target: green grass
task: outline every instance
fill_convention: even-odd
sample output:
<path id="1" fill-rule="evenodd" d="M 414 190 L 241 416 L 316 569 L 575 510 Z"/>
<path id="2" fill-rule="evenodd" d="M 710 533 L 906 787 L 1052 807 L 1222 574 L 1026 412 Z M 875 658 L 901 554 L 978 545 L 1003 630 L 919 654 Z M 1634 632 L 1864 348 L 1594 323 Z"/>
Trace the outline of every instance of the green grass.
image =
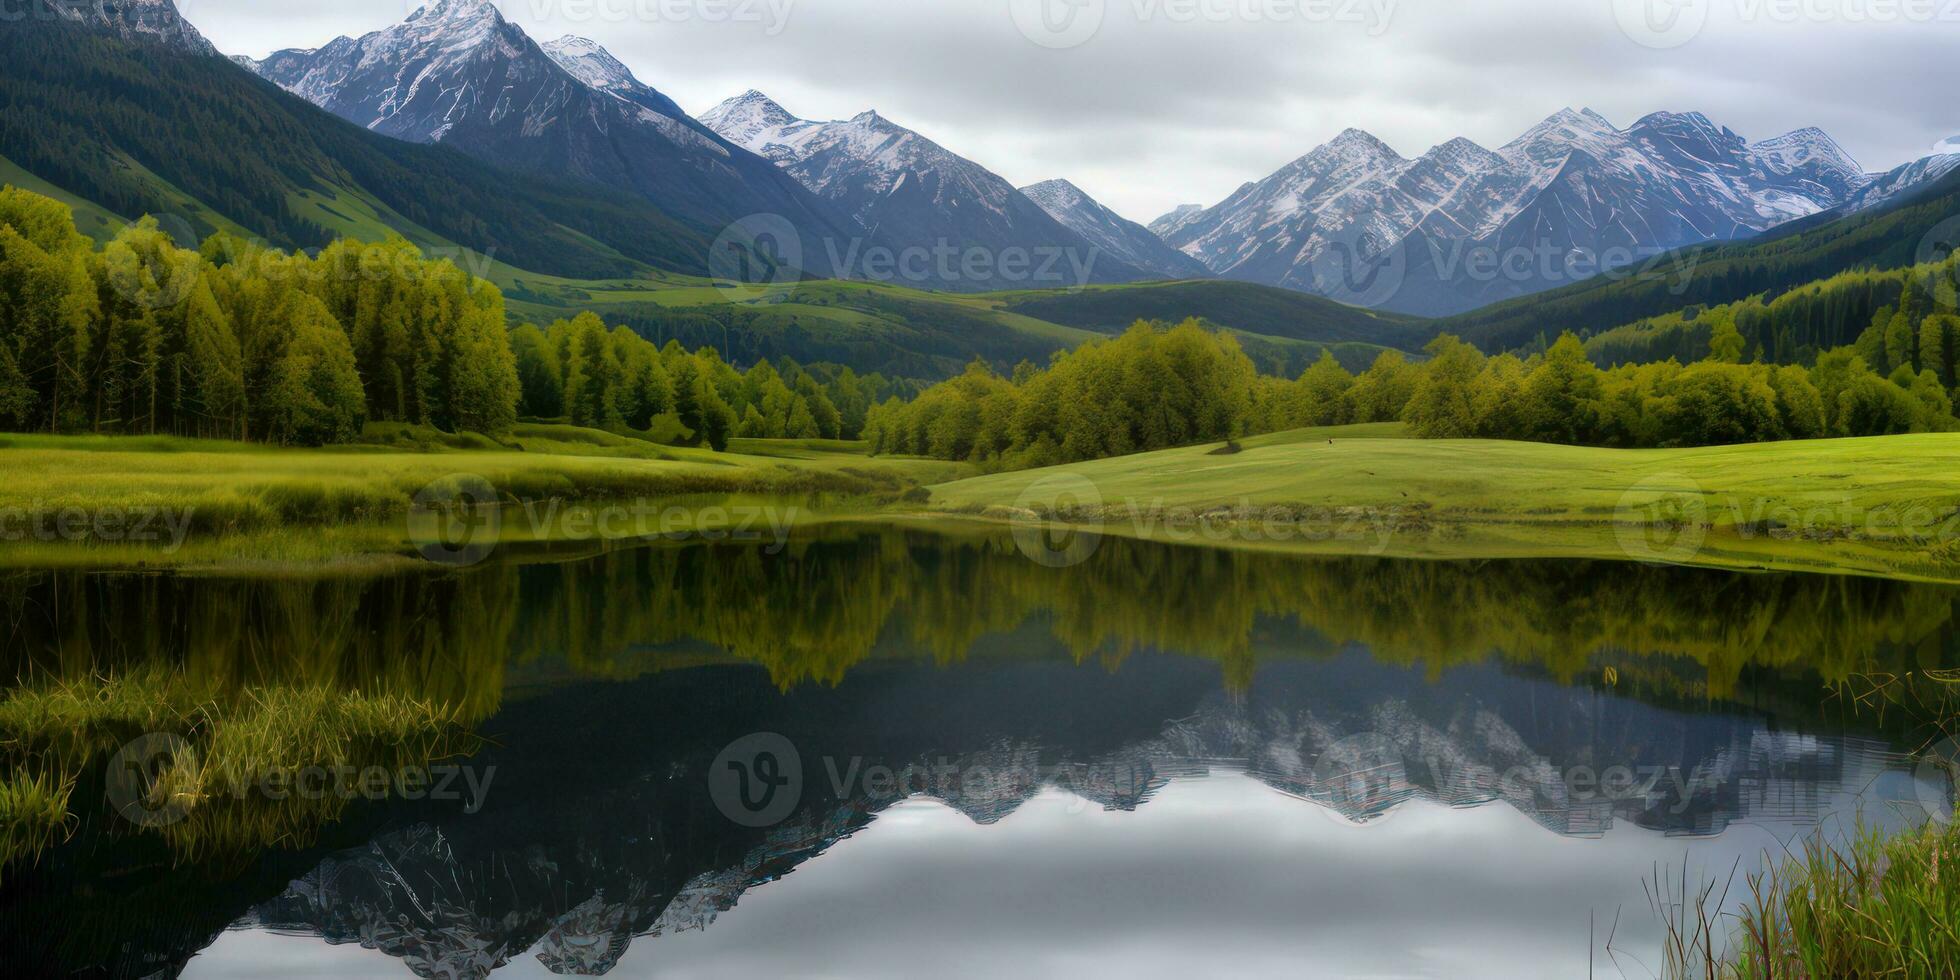
<path id="1" fill-rule="evenodd" d="M 47 772 L 32 773 L 16 768 L 9 778 L 0 778 L 0 881 L 4 881 L 4 872 L 9 865 L 36 859 L 62 832 L 68 821 L 68 806 L 73 787 L 72 781 L 60 781 Z"/>
<path id="2" fill-rule="evenodd" d="M 71 818 L 71 806 L 96 803 L 70 800 L 70 790 L 83 775 L 141 735 L 168 734 L 185 748 L 146 772 L 144 805 L 153 811 L 174 806 L 181 816 L 153 827 L 183 857 L 250 854 L 271 846 L 301 842 L 340 813 L 348 798 L 279 798 L 255 791 L 269 772 L 291 774 L 310 767 L 379 767 L 392 775 L 457 753 L 473 745 L 465 730 L 477 719 L 450 705 L 389 690 L 346 691 L 337 685 L 258 685 L 236 690 L 196 682 L 188 671 L 154 661 L 116 675 L 33 679 L 9 688 L 0 699 L 0 759 L 11 759 L 16 776 L 0 784 L 0 866 L 33 859 Z M 29 760 L 40 764 L 36 776 L 23 774 Z"/>
<path id="3" fill-rule="evenodd" d="M 0 566 L 65 567 L 150 567 L 275 566 L 315 571 L 368 569 L 412 553 L 412 539 L 405 521 L 418 491 L 465 476 L 486 479 L 507 506 L 529 501 L 697 500 L 718 495 L 764 497 L 896 498 L 913 487 L 954 477 L 966 468 L 943 461 L 865 457 L 855 447 L 813 452 L 809 443 L 746 443 L 748 453 L 662 446 L 629 436 L 567 426 L 523 425 L 501 441 L 400 427 L 372 426 L 363 444 L 317 449 L 296 449 L 159 437 L 0 436 L 0 466 L 9 476 L 0 489 L 0 515 L 33 515 L 159 513 L 183 528 L 180 548 L 112 541 L 91 532 L 81 543 L 34 534 L 0 542 Z"/>
<path id="4" fill-rule="evenodd" d="M 1702 976 L 1712 980 L 1833 980 L 1858 977 L 1951 977 L 1960 966 L 1960 831 L 1934 826 L 1890 838 L 1863 830 L 1848 844 L 1837 846 L 1812 837 L 1797 857 L 1751 880 L 1752 900 L 1738 918 L 1738 953 L 1731 962 L 1710 966 L 1704 956 L 1700 971 L 1680 971 L 1678 977 Z"/>
<path id="5" fill-rule="evenodd" d="M 1960 435 L 1946 434 L 1778 443 L 1681 450 L 1612 450 L 1497 441 L 1429 441 L 1389 438 L 1396 430 L 1377 427 L 1287 433 L 1245 441 L 1243 452 L 1222 456 L 1213 445 L 973 478 L 931 487 L 935 514 L 1012 522 L 1035 512 L 1127 536 L 1177 540 L 1180 531 L 1163 520 L 1170 514 L 1209 514 L 1227 532 L 1205 539 L 1222 546 L 1437 558 L 1633 558 L 1722 567 L 1831 571 L 1945 581 L 1960 580 L 1960 481 L 1953 476 Z M 1282 542 L 1242 533 L 1275 513 L 1283 519 L 1313 514 L 1353 517 L 1357 535 Z M 1092 486 L 1102 506 L 1047 498 Z"/>

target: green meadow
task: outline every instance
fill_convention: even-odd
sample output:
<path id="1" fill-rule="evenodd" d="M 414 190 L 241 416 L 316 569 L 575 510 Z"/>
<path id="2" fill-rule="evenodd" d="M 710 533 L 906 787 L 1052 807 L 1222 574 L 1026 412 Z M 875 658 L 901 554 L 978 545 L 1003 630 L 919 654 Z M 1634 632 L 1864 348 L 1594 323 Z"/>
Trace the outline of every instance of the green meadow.
<path id="1" fill-rule="evenodd" d="M 1932 581 L 1960 581 L 1960 434 L 1910 435 L 1668 450 L 1616 450 L 1501 441 L 1407 439 L 1399 422 L 1296 430 L 1248 439 L 1237 447 L 1198 446 L 1033 470 L 982 475 L 971 464 L 869 455 L 863 442 L 737 439 L 724 454 L 565 425 L 524 424 L 500 440 L 401 426 L 370 425 L 359 444 L 295 449 L 161 437 L 0 436 L 0 513 L 21 527 L 22 516 L 159 509 L 186 528 L 180 548 L 11 532 L 0 544 L 0 565 L 49 567 L 145 567 L 358 570 L 413 557 L 416 540 L 405 519 L 425 488 L 481 477 L 504 505 L 656 501 L 699 508 L 736 502 L 799 502 L 797 522 L 1016 523 L 1037 517 L 1118 535 L 1220 547 L 1440 559 L 1585 558 L 1857 574 Z M 602 530 L 520 529 L 506 523 L 505 544 L 606 536 Z"/>
<path id="2" fill-rule="evenodd" d="M 367 570 L 414 555 L 407 517 L 426 488 L 454 488 L 459 480 L 481 479 L 510 507 L 549 501 L 595 503 L 652 500 L 700 504 L 733 500 L 803 500 L 802 518 L 815 519 L 823 507 L 854 513 L 969 471 L 960 464 L 921 459 L 869 458 L 859 443 L 741 440 L 726 453 L 656 444 L 644 439 L 566 425 L 523 424 L 502 440 L 398 425 L 369 425 L 361 443 L 317 448 L 282 448 L 234 442 L 163 437 L 0 436 L 0 466 L 8 473 L 0 494 L 0 566 L 304 569 L 326 573 Z M 179 541 L 131 542 L 135 514 L 160 514 L 146 530 L 163 536 L 180 527 Z M 502 539 L 513 544 L 533 537 L 514 527 Z M 85 533 L 61 535 L 63 514 Z M 111 515 L 105 534 L 92 525 L 96 515 Z"/>
<path id="3" fill-rule="evenodd" d="M 969 478 L 931 488 L 937 515 L 1012 522 L 1039 516 L 1121 535 L 1239 547 L 1422 558 L 1587 558 L 1652 560 L 1727 568 L 1805 570 L 1946 581 L 1960 580 L 1960 434 L 1935 434 L 1771 443 L 1693 449 L 1621 450 L 1482 440 L 1410 440 L 1394 424 L 1294 431 L 1246 440 L 1237 453 L 1212 445 Z M 1262 529 L 1274 519 L 1305 531 L 1275 534 Z"/>

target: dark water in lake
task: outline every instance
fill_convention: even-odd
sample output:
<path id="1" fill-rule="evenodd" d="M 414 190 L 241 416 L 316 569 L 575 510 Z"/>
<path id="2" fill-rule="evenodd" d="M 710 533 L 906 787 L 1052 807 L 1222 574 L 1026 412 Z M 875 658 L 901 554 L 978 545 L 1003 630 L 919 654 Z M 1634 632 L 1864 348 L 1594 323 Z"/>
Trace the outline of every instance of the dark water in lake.
<path id="1" fill-rule="evenodd" d="M 224 977 L 738 976 L 1654 976 L 1661 933 L 1648 893 L 1747 871 L 1806 834 L 1951 817 L 1951 784 L 1915 755 L 1939 733 L 1914 685 L 1960 662 L 1960 590 L 1869 580 L 1722 573 L 1610 563 L 1430 563 L 1282 558 L 1108 541 L 1083 565 L 1055 570 L 1024 559 L 1005 539 L 836 531 L 786 550 L 680 544 L 368 581 L 308 582 L 22 573 L 0 577 L 0 634 L 16 676 L 46 678 L 163 669 L 231 698 L 304 687 L 398 694 L 452 710 L 483 740 L 458 759 L 473 781 L 461 798 L 365 801 L 271 841 L 187 821 L 208 838 L 132 825 L 106 807 L 100 777 L 80 780 L 72 837 L 0 881 L 0 964 L 32 974 Z"/>

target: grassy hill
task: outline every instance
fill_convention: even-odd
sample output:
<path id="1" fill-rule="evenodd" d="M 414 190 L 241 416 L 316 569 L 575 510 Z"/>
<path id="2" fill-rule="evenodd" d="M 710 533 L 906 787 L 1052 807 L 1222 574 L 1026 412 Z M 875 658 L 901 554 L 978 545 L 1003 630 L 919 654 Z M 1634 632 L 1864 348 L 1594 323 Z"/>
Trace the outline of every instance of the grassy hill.
<path id="1" fill-rule="evenodd" d="M 1960 433 L 1791 442 L 1679 450 L 1615 450 L 1480 440 L 1427 441 L 1392 438 L 1393 427 L 1295 431 L 1246 441 L 1243 452 L 1224 456 L 1205 446 L 965 479 L 930 488 L 937 517 L 1009 521 L 1065 500 L 1077 502 L 1068 522 L 1121 535 L 1231 547 L 1445 559 L 1540 558 L 1656 559 L 1718 567 L 1811 570 L 1960 582 L 1960 487 L 1949 476 Z M 1206 535 L 1172 519 L 1206 514 L 1223 531 Z M 1101 507 L 1081 505 L 1084 487 L 1092 487 Z M 1268 530 L 1271 521 L 1298 530 L 1284 536 Z"/>
<path id="2" fill-rule="evenodd" d="M 639 278 L 580 281 L 499 268 L 490 276 L 504 289 L 513 316 L 546 322 L 587 308 L 659 342 L 675 338 L 690 346 L 714 346 L 738 362 L 787 355 L 800 361 L 842 363 L 895 376 L 939 380 L 954 375 L 977 356 L 1004 370 L 1025 359 L 1040 364 L 1056 351 L 1115 334 L 1140 319 L 1175 321 L 1195 317 L 1235 333 L 1262 369 L 1295 375 L 1328 348 L 1352 370 L 1361 371 L 1389 346 L 1411 349 L 1422 339 L 1415 320 L 1375 314 L 1315 297 L 1241 283 L 1209 282 L 1100 286 L 1078 291 L 954 294 L 857 281 L 815 280 L 777 287 L 739 304 L 730 304 L 731 293 L 707 279 L 655 273 Z"/>
<path id="3" fill-rule="evenodd" d="M 1319 296 L 1255 284 L 1221 280 L 1133 284 L 1119 287 L 1094 286 L 1071 292 L 1045 291 L 992 294 L 1006 311 L 1103 333 L 1119 333 L 1138 320 L 1177 321 L 1197 310 L 1214 323 L 1255 335 L 1321 343 L 1346 342 L 1389 345 L 1411 340 L 1424 333 L 1423 319 L 1346 305 Z"/>
<path id="4" fill-rule="evenodd" d="M 1454 333 L 1490 351 L 1517 348 L 1542 335 L 1554 337 L 1561 331 L 1596 332 L 1690 307 L 1723 304 L 1761 293 L 1773 295 L 1853 269 L 1897 269 L 1927 259 L 1920 253 L 1937 227 L 1960 213 L 1960 170 L 1931 185 L 1872 210 L 1844 216 L 1831 211 L 1782 226 L 1762 236 L 1742 242 L 1677 250 L 1645 264 L 1642 275 L 1602 276 L 1559 289 L 1428 322 L 1430 331 Z"/>

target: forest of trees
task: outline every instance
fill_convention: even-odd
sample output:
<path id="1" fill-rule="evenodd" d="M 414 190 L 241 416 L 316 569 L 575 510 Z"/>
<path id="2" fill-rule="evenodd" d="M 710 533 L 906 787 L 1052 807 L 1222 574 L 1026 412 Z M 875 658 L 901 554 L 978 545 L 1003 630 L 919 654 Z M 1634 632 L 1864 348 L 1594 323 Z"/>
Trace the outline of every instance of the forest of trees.
<path id="1" fill-rule="evenodd" d="M 1960 256 L 1944 262 L 1889 271 L 1853 270 L 1772 297 L 1756 296 L 1713 308 L 1695 306 L 1628 324 L 1589 338 L 1585 346 L 1595 361 L 1603 365 L 1650 362 L 1672 358 L 1689 362 L 1709 355 L 1710 340 L 1718 328 L 1734 327 L 1745 341 L 1744 360 L 1784 364 L 1812 364 L 1821 353 L 1843 346 L 1853 345 L 1874 369 L 1888 373 L 1902 366 L 1934 370 L 1949 387 L 1955 386 L 1950 335 L 1960 327 L 1955 292 L 1960 279 Z"/>
<path id="2" fill-rule="evenodd" d="M 596 314 L 586 313 L 543 329 L 523 324 L 510 334 L 521 386 L 520 415 L 539 418 L 563 418 L 574 424 L 601 429 L 651 431 L 661 417 L 671 417 L 698 441 L 721 451 L 731 438 L 857 439 L 873 404 L 909 388 L 876 374 L 859 377 L 851 368 L 822 365 L 806 368 L 789 359 L 759 360 L 744 373 L 727 363 L 714 348 L 704 347 L 690 354 L 674 339 L 661 348 L 624 326 L 609 329 Z"/>
<path id="3" fill-rule="evenodd" d="M 875 409 L 865 431 L 877 452 L 927 455 L 1013 470 L 1312 426 L 1403 421 L 1417 437 L 1506 439 L 1628 448 L 1716 445 L 1831 436 L 1881 435 L 1958 429 L 1950 393 L 1938 374 L 1904 365 L 1882 376 L 1851 346 L 1828 351 L 1811 367 L 1741 362 L 1747 344 L 1731 324 L 1715 334 L 1709 359 L 1688 364 L 1675 360 L 1604 370 L 1595 365 L 1576 336 L 1565 333 L 1543 353 L 1524 359 L 1508 353 L 1491 358 L 1451 335 L 1430 342 L 1420 363 L 1391 350 L 1356 376 L 1329 354 L 1292 380 L 1257 375 L 1232 338 L 1188 322 L 1174 327 L 1140 324 L 1121 337 L 1058 355 L 1045 370 L 1024 363 L 1009 380 L 980 365 L 908 403 L 888 402 Z"/>
<path id="4" fill-rule="evenodd" d="M 353 440 L 370 420 L 501 435 L 521 418 L 562 419 L 599 429 L 648 431 L 663 416 L 677 436 L 722 449 L 732 437 L 853 438 L 875 402 L 910 390 L 903 384 L 824 365 L 807 369 L 785 358 L 738 372 L 710 348 L 688 353 L 676 341 L 659 348 L 624 327 L 610 329 L 592 313 L 542 329 L 527 325 L 509 331 L 502 293 L 445 261 L 427 261 L 411 243 L 340 241 L 309 257 L 215 234 L 197 251 L 179 247 L 148 218 L 124 230 L 99 250 L 77 232 L 67 206 L 27 191 L 0 189 L 0 429 L 60 433 L 160 434 L 310 445 Z"/>
<path id="5" fill-rule="evenodd" d="M 704 272 L 710 234 L 682 224 L 636 193 L 580 181 L 542 179 L 486 165 L 450 147 L 394 140 L 339 119 L 225 61 L 87 30 L 65 20 L 1 16 L 0 47 L 0 157 L 118 215 L 176 213 L 201 236 L 218 230 L 214 211 L 284 248 L 324 248 L 336 235 L 297 204 L 296 193 L 367 195 L 376 204 L 450 241 L 534 272 L 581 278 L 633 275 L 647 262 L 670 270 Z"/>
<path id="6" fill-rule="evenodd" d="M 1679 250 L 1621 274 L 1602 276 L 1536 295 L 1519 298 L 1449 317 L 1431 324 L 1435 329 L 1456 334 L 1487 350 L 1519 349 L 1546 335 L 1547 323 L 1587 336 L 1644 318 L 1664 316 L 1687 307 L 1733 303 L 1753 295 L 1772 297 L 1805 289 L 1849 269 L 1901 269 L 1926 260 L 1921 250 L 1960 209 L 1960 170 L 1852 216 L 1829 211 L 1788 223 L 1758 237 L 1728 244 L 1709 244 Z M 1848 342 L 1848 338 L 1818 344 L 1819 351 Z"/>
<path id="7" fill-rule="evenodd" d="M 1261 382 L 1253 364 L 1230 334 L 1210 332 L 1189 321 L 1168 330 L 1140 323 L 1120 337 L 1057 353 L 1045 370 L 1024 361 L 1008 380 L 977 360 L 959 377 L 930 389 L 908 404 L 891 399 L 873 410 L 864 432 L 876 452 L 979 461 L 1009 468 L 1033 467 L 1231 438 L 1246 434 Z"/>
<path id="8" fill-rule="evenodd" d="M 375 246 L 339 242 L 313 257 L 264 249 L 222 235 L 209 238 L 200 252 L 179 248 L 149 218 L 124 230 L 98 251 L 76 231 L 68 207 L 25 191 L 0 189 L 0 426 L 25 431 L 166 434 L 315 445 L 354 437 L 368 419 L 426 424 L 449 430 L 504 431 L 515 421 L 517 379 L 507 343 L 501 295 L 446 262 L 427 262 L 406 242 Z"/>

